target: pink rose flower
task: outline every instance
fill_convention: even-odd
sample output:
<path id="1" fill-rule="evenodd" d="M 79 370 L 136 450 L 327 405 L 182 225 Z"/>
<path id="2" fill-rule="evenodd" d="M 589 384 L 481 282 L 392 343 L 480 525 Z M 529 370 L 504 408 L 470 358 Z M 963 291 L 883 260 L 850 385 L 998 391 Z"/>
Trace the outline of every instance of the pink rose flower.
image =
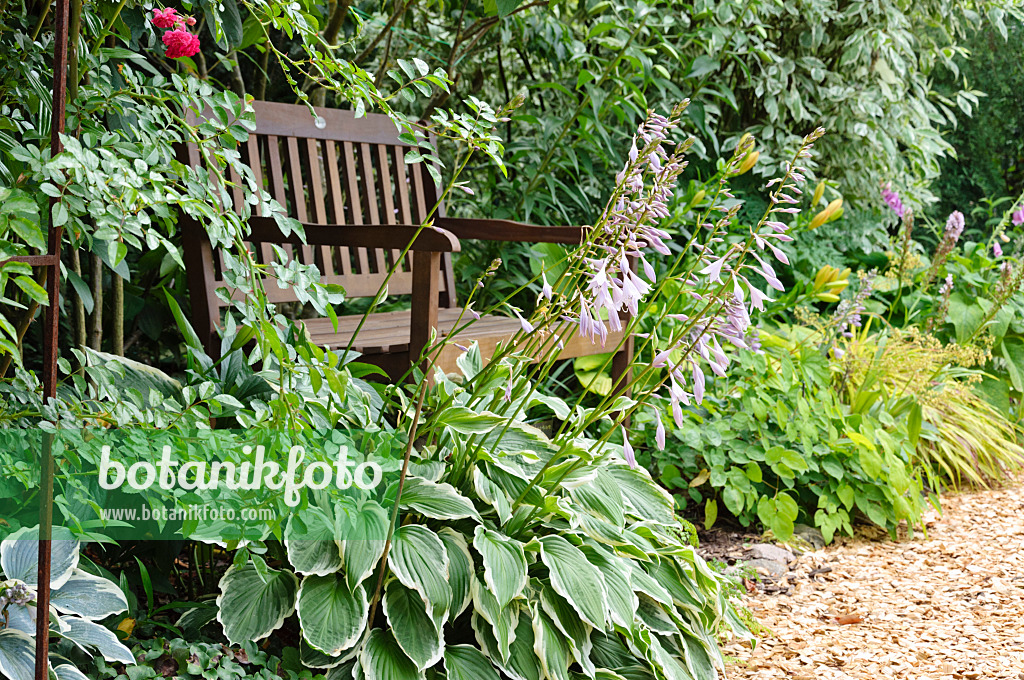
<path id="1" fill-rule="evenodd" d="M 153 25 L 159 28 L 173 28 L 177 22 L 183 20 L 177 16 L 177 11 L 173 8 L 167 8 L 162 10 L 158 9 L 153 10 L 154 15 L 152 21 Z"/>
<path id="2" fill-rule="evenodd" d="M 192 57 L 199 52 L 200 44 L 198 37 L 182 29 L 175 29 L 164 33 L 162 38 L 163 42 L 167 47 L 166 56 L 170 58 Z"/>

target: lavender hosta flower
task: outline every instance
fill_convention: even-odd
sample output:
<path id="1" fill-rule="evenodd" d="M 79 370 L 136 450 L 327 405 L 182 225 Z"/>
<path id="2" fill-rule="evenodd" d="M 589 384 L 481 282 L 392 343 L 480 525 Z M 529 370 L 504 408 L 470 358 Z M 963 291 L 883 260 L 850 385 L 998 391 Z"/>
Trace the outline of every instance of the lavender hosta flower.
<path id="1" fill-rule="evenodd" d="M 662 420 L 660 411 L 655 410 L 656 424 L 656 430 L 655 437 L 656 445 L 659 451 L 665 450 L 666 433 L 663 421 Z"/>
<path id="2" fill-rule="evenodd" d="M 1003 251 L 1001 245 L 997 242 L 993 244 L 993 254 L 995 258 L 1001 258 L 1003 255 Z"/>
<path id="3" fill-rule="evenodd" d="M 635 457 L 635 453 L 629 441 L 628 433 L 625 427 L 622 427 L 623 443 L 623 454 L 627 463 L 628 463 L 631 468 L 635 469 L 637 465 Z"/>
<path id="4" fill-rule="evenodd" d="M 552 299 L 553 293 L 551 286 L 546 278 L 546 274 L 542 271 L 542 292 L 541 297 L 550 301 Z"/>
<path id="5" fill-rule="evenodd" d="M 892 190 L 891 183 L 887 183 L 882 188 L 881 194 L 883 199 L 886 203 L 896 214 L 900 218 L 904 218 L 905 209 L 898 194 Z"/>

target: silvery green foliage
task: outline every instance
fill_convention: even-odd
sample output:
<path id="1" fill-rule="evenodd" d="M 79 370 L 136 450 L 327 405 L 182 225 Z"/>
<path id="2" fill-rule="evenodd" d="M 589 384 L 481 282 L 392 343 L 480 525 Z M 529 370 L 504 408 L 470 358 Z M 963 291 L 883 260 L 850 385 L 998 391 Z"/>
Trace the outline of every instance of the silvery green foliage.
<path id="1" fill-rule="evenodd" d="M 53 536 L 50 580 L 51 596 L 51 635 L 63 638 L 86 654 L 102 656 L 107 662 L 134 663 L 134 657 L 113 633 L 98 622 L 110 616 L 127 610 L 128 606 L 124 593 L 115 583 L 79 568 L 79 542 L 68 530 L 56 527 Z M 30 680 L 33 676 L 37 609 L 35 605 L 36 588 L 38 583 L 38 528 L 25 527 L 11 534 L 0 543 L 0 569 L 5 580 L 0 580 L 0 634 L 0 673 L 9 680 Z M 64 680 L 74 680 L 84 676 L 64 658 L 54 657 L 54 672 Z"/>
<path id="2" fill-rule="evenodd" d="M 273 570 L 259 558 L 232 567 L 221 581 L 219 621 L 231 643 L 270 636 L 294 612 L 301 627 L 303 661 L 314 668 L 330 668 L 329 678 L 425 678 L 442 669 L 455 678 L 569 678 L 580 672 L 592 678 L 636 677 L 719 678 L 723 663 L 714 637 L 724 629 L 746 632 L 726 600 L 719 577 L 710 571 L 691 543 L 692 528 L 674 514 L 672 498 L 641 469 L 630 468 L 618 447 L 579 437 L 565 450 L 535 427 L 485 411 L 479 404 L 502 399 L 512 364 L 488 371 L 487 385 L 464 386 L 484 366 L 475 344 L 459 361 L 463 377 L 438 375 L 417 440 L 430 443 L 412 448 L 410 472 L 399 500 L 400 520 L 391 542 L 383 575 L 379 566 L 390 511 L 370 497 L 348 497 L 292 515 L 283 535 L 291 567 Z M 549 396 L 533 402 L 574 419 L 567 405 Z M 518 395 L 531 392 L 517 384 Z M 384 498 L 395 498 L 394 485 Z"/>

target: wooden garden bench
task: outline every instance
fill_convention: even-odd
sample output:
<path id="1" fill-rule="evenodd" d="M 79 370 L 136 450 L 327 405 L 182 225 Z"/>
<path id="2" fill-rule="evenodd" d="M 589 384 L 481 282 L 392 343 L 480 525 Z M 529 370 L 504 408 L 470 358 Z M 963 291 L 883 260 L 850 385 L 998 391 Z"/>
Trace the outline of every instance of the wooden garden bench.
<path id="1" fill-rule="evenodd" d="M 400 140 L 394 123 L 386 115 L 372 114 L 356 119 L 350 110 L 318 109 L 315 120 L 304 106 L 255 101 L 256 130 L 241 147 L 242 158 L 273 198 L 305 227 L 305 244 L 296 235 L 284 236 L 270 217 L 251 217 L 250 247 L 260 262 L 267 263 L 274 255 L 271 244 L 281 244 L 291 256 L 317 267 L 323 283 L 341 284 L 348 299 L 375 296 L 394 260 L 408 244 L 437 201 L 438 190 L 421 163 L 405 164 L 404 155 L 411 146 Z M 447 218 L 441 204 L 435 214 L 434 229 L 423 229 L 388 285 L 388 296 L 411 295 L 411 309 L 370 314 L 352 345 L 365 362 L 380 366 L 394 380 L 400 377 L 427 344 L 433 327 L 441 337 L 449 334 L 460 314 L 452 268 L 452 253 L 460 251 L 460 239 L 580 244 L 585 233 L 582 227 L 530 225 L 506 220 Z M 222 257 L 212 249 L 201 225 L 183 215 L 184 248 L 194 327 L 212 357 L 219 347 L 216 330 L 225 304 L 214 292 L 225 284 Z M 464 347 L 476 340 L 485 361 L 494 353 L 497 345 L 520 329 L 519 320 L 502 316 L 484 316 L 454 339 Z M 314 343 L 342 350 L 349 344 L 361 316 L 340 316 L 337 332 L 327 317 L 301 320 Z M 563 359 L 605 352 L 604 348 L 576 334 L 564 340 Z M 449 343 L 438 357 L 438 366 L 446 372 L 457 371 L 455 361 L 461 350 Z M 613 374 L 620 375 L 630 364 L 633 343 L 630 338 L 613 360 Z M 292 289 L 269 284 L 266 293 L 273 304 L 297 301 Z M 197 149 L 184 147 L 181 160 L 197 167 L 200 161 Z M 606 347 L 617 347 L 623 335 L 610 332 Z M 235 192 L 236 204 L 243 200 L 240 190 Z"/>

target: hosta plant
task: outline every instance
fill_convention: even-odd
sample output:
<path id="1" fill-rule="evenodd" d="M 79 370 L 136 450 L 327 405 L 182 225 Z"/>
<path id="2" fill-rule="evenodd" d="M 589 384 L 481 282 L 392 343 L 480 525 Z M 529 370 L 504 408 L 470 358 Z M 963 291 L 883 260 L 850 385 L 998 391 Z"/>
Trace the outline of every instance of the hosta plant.
<path id="1" fill-rule="evenodd" d="M 60 652 L 76 648 L 90 655 L 98 655 L 111 662 L 134 663 L 134 657 L 129 649 L 119 641 L 114 633 L 99 623 L 103 619 L 126 610 L 128 606 L 123 592 L 115 583 L 79 568 L 80 544 L 67 530 L 57 527 L 53 533 L 50 584 L 51 591 L 50 634 L 63 640 L 51 649 L 50 665 L 58 680 L 84 680 L 85 676 Z M 0 566 L 4 580 L 0 580 L 0 673 L 10 680 L 32 680 L 35 663 L 36 593 L 38 582 L 38 528 L 25 527 L 11 534 L 0 543 Z"/>
<path id="2" fill-rule="evenodd" d="M 297 614 L 306 664 L 331 668 L 331 680 L 438 677 L 567 680 L 580 674 L 593 678 L 714 678 L 724 668 L 714 637 L 729 626 L 743 634 L 719 581 L 693 549 L 692 527 L 676 518 L 673 500 L 636 462 L 626 424 L 663 391 L 677 422 L 685 405 L 703 401 L 707 371 L 724 375 L 734 351 L 746 351 L 750 311 L 770 299 L 761 287 L 782 289 L 769 259 L 787 260 L 777 245 L 790 240 L 784 219 L 795 212 L 803 165 L 821 129 L 806 138 L 780 178 L 770 183 L 771 205 L 757 224 L 733 234 L 737 206 L 728 207 L 728 180 L 756 161 L 751 138 L 742 139 L 731 159 L 721 161 L 704 204 L 690 214 L 695 223 L 674 225 L 681 242 L 660 226 L 692 140 L 676 144 L 671 137 L 683 107 L 667 118 L 652 114 L 638 132 L 602 214 L 579 247 L 543 267 L 531 283 L 541 294 L 532 314 L 510 306 L 507 299 L 482 312 L 502 311 L 519 316 L 522 329 L 484 361 L 477 346 L 457 346 L 459 332 L 476 318 L 471 294 L 460 326 L 425 349 L 411 387 L 389 387 L 377 426 L 399 432 L 406 442 L 400 476 L 381 497 L 355 492 L 329 505 L 315 498 L 289 519 L 282 535 L 287 561 L 263 559 L 258 545 L 234 564 L 221 581 L 218 617 L 230 642 L 265 638 Z M 641 319 L 661 311 L 657 331 L 640 336 L 632 383 L 620 378 L 598 405 L 570 404 L 538 390 L 566 343 L 584 339 L 618 351 Z M 459 375 L 446 375 L 430 367 L 446 344 L 460 347 Z M 558 421 L 552 437 L 523 422 L 536 410 Z M 484 275 L 495 276 L 499 262 Z"/>

